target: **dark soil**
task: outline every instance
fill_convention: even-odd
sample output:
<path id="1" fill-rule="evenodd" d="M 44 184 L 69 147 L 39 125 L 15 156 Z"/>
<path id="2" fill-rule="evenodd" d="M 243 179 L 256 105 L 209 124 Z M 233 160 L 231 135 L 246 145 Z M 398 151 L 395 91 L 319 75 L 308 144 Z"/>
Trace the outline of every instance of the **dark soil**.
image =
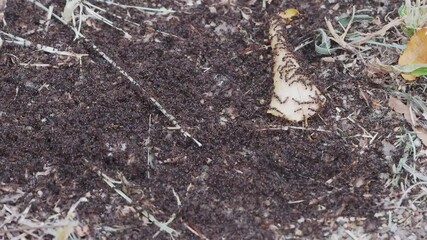
<path id="1" fill-rule="evenodd" d="M 124 206 L 145 209 L 159 220 L 166 222 L 173 213 L 178 214 L 169 226 L 180 232 L 178 239 L 198 239 L 186 225 L 210 239 L 270 239 L 286 236 L 305 238 L 322 238 L 337 228 L 334 219 L 340 216 L 367 218 L 361 224 L 374 230 L 377 223 L 374 215 L 381 207 L 380 203 L 386 190 L 379 175 L 390 171 L 390 164 L 384 158 L 381 151 L 382 141 L 390 138 L 394 125 L 386 105 L 386 95 L 382 87 L 374 84 L 363 71 L 350 74 L 345 72 L 340 62 L 326 63 L 314 52 L 312 43 L 295 53 L 310 76 L 321 76 L 314 79 L 328 99 L 320 114 L 309 120 L 309 128 L 322 128 L 329 131 L 278 130 L 270 129 L 274 125 L 300 126 L 266 114 L 272 90 L 270 49 L 265 47 L 268 43 L 268 19 L 281 9 L 297 7 L 303 15 L 294 21 L 288 31 L 290 46 L 297 47 L 305 39 L 314 37 L 316 28 L 325 27 L 324 16 L 332 19 L 353 6 L 379 8 L 378 1 L 341 1 L 338 10 L 332 10 L 332 1 L 314 1 L 278 4 L 276 0 L 263 11 L 260 1 L 251 5 L 243 1 L 230 5 L 221 5 L 215 1 L 204 1 L 199 5 L 183 8 L 184 1 L 149 1 L 151 7 L 156 2 L 177 10 L 173 17 L 150 15 L 130 9 L 127 19 L 142 25 L 138 28 L 120 20 L 115 23 L 131 34 L 133 39 L 125 39 L 122 33 L 96 21 L 91 21 L 93 27 L 84 25 L 83 33 L 122 68 L 138 81 L 146 91 L 136 88 L 83 40 L 73 41 L 74 33 L 58 21 L 52 20 L 48 31 L 30 32 L 45 27 L 40 23 L 47 15 L 35 6 L 23 0 L 9 1 L 5 15 L 8 25 L 2 30 L 41 44 L 77 53 L 87 53 L 80 66 L 78 60 L 6 44 L 0 50 L 0 180 L 1 184 L 19 187 L 28 194 L 16 203 L 26 207 L 33 198 L 32 211 L 52 215 L 55 206 L 60 206 L 64 214 L 80 197 L 86 196 L 90 202 L 80 204 L 77 210 L 79 220 L 90 227 L 93 237 L 112 239 L 148 239 L 159 230 L 157 226 L 143 222 L 139 210 L 127 213 L 123 211 Z M 203 146 L 199 147 L 190 139 L 184 137 L 149 100 L 149 96 L 156 98 Z M 134 202 L 128 204 L 95 173 L 94 167 L 118 181 L 124 176 L 130 184 L 120 187 Z M 237 28 L 218 36 L 210 25 L 223 23 Z M 121 16 L 126 16 L 126 10 L 97 3 Z M 114 232 L 102 230 L 104 226 L 127 226 L 125 230 Z M 56 12 L 63 7 L 62 1 L 45 0 L 44 5 L 56 4 Z M 52 64 L 48 67 L 22 66 L 23 62 Z M 54 169 L 48 176 L 35 176 L 47 166 Z M 148 148 L 154 157 L 152 168 L 147 163 Z M 251 11 L 249 21 L 243 18 L 240 10 Z M 362 128 L 376 137 L 371 143 Z M 166 233 L 160 233 L 159 239 L 170 238 Z M 182 202 L 179 207 L 173 190 Z M 217 13 L 210 12 L 209 7 L 216 7 Z M 345 119 L 350 115 L 355 122 Z"/>

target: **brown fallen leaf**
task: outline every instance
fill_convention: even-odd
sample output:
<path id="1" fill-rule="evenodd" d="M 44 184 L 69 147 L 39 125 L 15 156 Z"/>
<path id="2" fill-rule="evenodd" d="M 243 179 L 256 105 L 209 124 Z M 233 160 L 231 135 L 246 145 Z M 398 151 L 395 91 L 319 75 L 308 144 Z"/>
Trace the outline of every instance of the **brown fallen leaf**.
<path id="1" fill-rule="evenodd" d="M 402 66 L 412 64 L 427 64 L 427 28 L 419 28 L 416 32 L 410 39 L 404 51 L 400 57 L 398 63 L 399 66 Z M 416 79 L 416 76 L 409 74 L 402 74 L 402 76 L 405 80 L 412 81 Z"/>
<path id="2" fill-rule="evenodd" d="M 416 116 L 414 116 L 412 115 L 409 107 L 398 99 L 394 97 L 390 96 L 389 99 L 388 105 L 396 112 L 404 115 L 405 118 L 408 123 L 412 126 L 416 125 Z"/>
<path id="3" fill-rule="evenodd" d="M 403 114 L 407 122 L 411 125 L 417 136 L 426 147 L 427 145 L 427 130 L 420 126 L 417 126 L 417 119 L 415 115 L 410 111 L 410 107 L 405 104 L 398 99 L 390 96 L 388 105 L 396 112 L 402 114 Z"/>
<path id="4" fill-rule="evenodd" d="M 424 145 L 425 146 L 427 146 L 427 130 L 419 126 L 417 127 L 413 127 L 414 131 L 416 132 L 417 136 L 421 141 Z"/>

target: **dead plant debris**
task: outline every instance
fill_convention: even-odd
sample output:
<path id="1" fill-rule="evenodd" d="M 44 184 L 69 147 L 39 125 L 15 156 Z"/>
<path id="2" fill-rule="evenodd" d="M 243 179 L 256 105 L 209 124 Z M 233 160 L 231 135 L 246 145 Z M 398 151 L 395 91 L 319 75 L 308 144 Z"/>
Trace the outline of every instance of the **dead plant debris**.
<path id="1" fill-rule="evenodd" d="M 107 239 L 156 237 L 160 239 L 243 239 L 411 239 L 425 237 L 425 210 L 427 155 L 424 144 L 427 121 L 426 86 L 424 77 L 410 83 L 400 80 L 400 73 L 412 74 L 420 68 L 397 65 L 399 56 L 411 35 L 424 26 L 425 1 L 370 1 L 329 1 L 295 2 L 294 10 L 287 12 L 287 26 L 274 15 L 286 7 L 278 1 L 200 1 L 196 0 L 139 2 L 75 1 L 54 2 L 30 0 L 23 2 L 0 0 L 1 31 L 0 56 L 0 239 Z M 302 122 L 312 115 L 309 126 L 302 126 L 266 114 L 271 91 L 277 84 L 287 87 L 274 91 L 282 103 L 297 102 L 287 119 Z M 270 18 L 277 19 L 271 25 L 272 50 L 268 48 L 267 26 Z M 366 65 L 378 58 L 376 71 L 367 72 Z M 75 59 L 75 53 L 86 55 Z M 274 67 L 270 74 L 272 55 Z"/>

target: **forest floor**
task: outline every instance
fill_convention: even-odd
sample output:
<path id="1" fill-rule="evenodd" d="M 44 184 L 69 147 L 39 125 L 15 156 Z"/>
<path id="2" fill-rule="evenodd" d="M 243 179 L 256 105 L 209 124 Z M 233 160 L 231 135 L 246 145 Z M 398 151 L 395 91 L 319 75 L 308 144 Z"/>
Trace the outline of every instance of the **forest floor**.
<path id="1" fill-rule="evenodd" d="M 146 6 L 175 10 L 166 14 L 148 12 L 95 1 L 90 2 L 109 11 L 101 13 L 124 31 L 113 28 L 96 19 L 85 19 L 81 32 L 87 39 L 76 39 L 73 31 L 55 18 L 47 21 L 47 13 L 35 4 L 25 0 L 8 0 L 3 31 L 39 44 L 74 53 L 85 54 L 82 58 L 49 53 L 5 42 L 0 50 L 0 207 L 0 236 L 6 240 L 19 236 L 66 239 L 69 234 L 75 239 L 170 239 L 406 239 L 426 235 L 422 203 L 416 205 L 406 198 L 403 188 L 410 179 L 405 171 L 396 172 L 396 167 L 406 152 L 405 141 L 418 140 L 410 132 L 404 119 L 387 105 L 391 91 L 403 89 L 407 92 L 424 91 L 425 79 L 407 86 L 398 76 L 368 74 L 364 62 L 358 55 L 339 50 L 329 57 L 318 55 L 313 49 L 318 27 L 326 29 L 325 17 L 332 20 L 344 13 L 351 14 L 352 8 L 366 9 L 382 24 L 387 23 L 387 16 L 397 17 L 396 9 L 402 4 L 396 1 L 301 1 L 291 4 L 284 1 L 222 1 L 160 0 L 143 1 Z M 271 74 L 272 59 L 268 36 L 269 19 L 279 11 L 291 7 L 297 8 L 301 14 L 288 26 L 288 40 L 302 66 L 326 97 L 325 104 L 318 114 L 308 120 L 308 128 L 267 114 L 273 86 Z M 383 47 L 375 56 L 396 63 L 399 50 Z M 45 7 L 54 6 L 53 12 L 60 15 L 65 1 L 41 0 Z M 134 84 L 99 53 L 94 45 L 134 79 Z M 182 131 L 161 112 L 152 99 L 159 103 L 182 127 Z M 142 5 L 140 0 L 123 1 L 128 5 Z M 194 139 L 182 135 L 187 131 Z"/>

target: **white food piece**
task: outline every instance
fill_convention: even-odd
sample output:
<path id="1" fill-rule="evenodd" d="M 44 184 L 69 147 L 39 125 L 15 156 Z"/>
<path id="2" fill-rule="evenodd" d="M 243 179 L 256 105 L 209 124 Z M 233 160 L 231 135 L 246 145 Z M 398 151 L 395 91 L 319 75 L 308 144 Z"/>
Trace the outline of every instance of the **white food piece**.
<path id="1" fill-rule="evenodd" d="M 318 89 L 307 76 L 301 74 L 300 66 L 292 52 L 289 51 L 286 40 L 284 29 L 286 25 L 286 20 L 276 16 L 271 22 L 269 32 L 273 56 L 273 73 L 274 89 L 268 113 L 295 122 L 305 121 L 310 117 L 317 113 L 325 101 L 325 98 Z"/>

